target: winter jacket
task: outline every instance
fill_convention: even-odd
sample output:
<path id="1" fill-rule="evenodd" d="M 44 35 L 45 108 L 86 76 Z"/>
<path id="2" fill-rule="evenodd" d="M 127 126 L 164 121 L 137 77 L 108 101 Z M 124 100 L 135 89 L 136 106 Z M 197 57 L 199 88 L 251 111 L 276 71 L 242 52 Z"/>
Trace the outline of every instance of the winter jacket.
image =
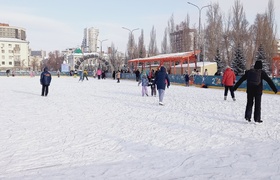
<path id="1" fill-rule="evenodd" d="M 121 75 L 122 74 L 118 71 L 116 74 L 116 78 L 119 79 Z"/>
<path id="2" fill-rule="evenodd" d="M 265 80 L 269 85 L 274 92 L 277 93 L 277 89 L 275 85 L 271 79 L 266 73 L 266 72 L 262 70 L 262 61 L 256 61 L 253 69 L 246 71 L 244 75 L 240 78 L 238 82 L 235 84 L 234 89 L 235 90 L 240 86 L 243 81 L 247 80 L 247 91 L 248 95 L 249 93 L 253 95 L 258 94 L 262 94 L 263 88 L 263 84 L 262 80 Z M 252 75 L 253 73 L 251 72 L 256 70 L 260 70 L 261 72 L 261 79 L 259 84 L 257 85 L 253 85 L 255 84 L 250 82 L 250 81 L 254 81 L 259 77 L 253 77 L 256 79 L 253 79 Z"/>
<path id="3" fill-rule="evenodd" d="M 157 89 L 161 89 L 165 90 L 166 84 L 168 88 L 170 86 L 170 82 L 167 72 L 166 74 L 166 70 L 165 67 L 162 66 L 158 72 L 155 78 L 155 84 L 157 85 Z"/>
<path id="4" fill-rule="evenodd" d="M 99 68 L 97 71 L 97 75 L 101 75 L 102 73 L 102 72 Z"/>
<path id="5" fill-rule="evenodd" d="M 263 84 L 262 80 L 265 80 L 274 92 L 277 93 L 277 89 L 275 85 L 271 79 L 266 73 L 265 71 L 261 70 L 261 81 L 259 85 L 251 85 L 249 81 L 248 83 L 248 75 L 252 69 L 251 70 L 247 70 L 244 75 L 240 78 L 238 82 L 235 84 L 234 89 L 235 90 L 241 85 L 243 81 L 247 80 L 247 88 L 246 92 L 248 93 L 255 94 L 262 94 L 263 88 Z"/>
<path id="6" fill-rule="evenodd" d="M 148 86 L 149 82 L 148 78 L 144 75 L 143 75 L 141 79 L 141 81 L 139 81 L 138 86 L 141 82 L 142 84 L 142 86 Z"/>
<path id="7" fill-rule="evenodd" d="M 44 68 L 44 71 L 41 73 L 40 80 L 41 85 L 44 85 L 49 86 L 51 82 L 52 76 L 51 78 L 51 74 L 48 72 L 48 68 Z"/>
<path id="8" fill-rule="evenodd" d="M 184 79 L 185 77 L 185 82 L 189 82 L 189 75 L 187 74 L 185 74 Z"/>
<path id="9" fill-rule="evenodd" d="M 230 68 L 227 68 L 224 73 L 222 81 L 222 84 L 225 86 L 233 86 L 235 82 L 236 78 L 234 71 Z"/>

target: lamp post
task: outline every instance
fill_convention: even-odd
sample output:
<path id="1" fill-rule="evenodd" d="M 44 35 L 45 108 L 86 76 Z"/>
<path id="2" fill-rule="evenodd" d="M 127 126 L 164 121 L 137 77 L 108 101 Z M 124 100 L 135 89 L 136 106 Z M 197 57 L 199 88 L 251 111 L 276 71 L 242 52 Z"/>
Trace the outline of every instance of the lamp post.
<path id="1" fill-rule="evenodd" d="M 108 40 L 109 39 L 105 39 L 103 40 L 98 40 L 100 43 L 100 59 L 102 59 L 102 44 L 103 42 Z M 100 67 L 100 60 L 99 62 L 99 69 Z"/>
<path id="2" fill-rule="evenodd" d="M 133 55 L 132 51 L 133 47 L 132 48 L 133 43 L 132 45 L 132 39 L 133 31 L 139 30 L 139 28 L 133 29 L 131 30 L 125 27 L 121 27 L 124 29 L 129 31 L 130 33 L 130 49 L 131 47 L 130 53 L 130 57 L 132 60 L 132 53 Z"/>
<path id="3" fill-rule="evenodd" d="M 98 40 L 100 43 L 100 55 L 102 55 L 102 44 L 103 42 L 108 40 L 109 39 L 105 39 L 103 40 Z"/>
<path id="4" fill-rule="evenodd" d="M 200 45 L 201 47 L 201 34 L 200 36 L 201 30 L 201 12 L 203 8 L 209 7 L 212 5 L 202 6 L 201 8 L 194 4 L 190 2 L 187 2 L 187 3 L 196 7 L 199 11 L 199 33 L 198 37 L 199 35 L 198 40 L 198 45 L 199 49 L 201 49 Z M 204 73 L 204 56 L 203 59 L 203 72 L 201 73 Z M 200 54 L 198 54 L 198 58 L 200 62 Z"/>

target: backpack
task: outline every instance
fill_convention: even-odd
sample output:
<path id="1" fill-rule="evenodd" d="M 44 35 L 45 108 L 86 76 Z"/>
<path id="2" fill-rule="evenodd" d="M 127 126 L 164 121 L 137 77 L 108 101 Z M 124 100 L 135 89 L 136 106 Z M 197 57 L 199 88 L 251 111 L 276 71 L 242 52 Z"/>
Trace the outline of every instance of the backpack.
<path id="1" fill-rule="evenodd" d="M 252 69 L 248 71 L 247 82 L 247 83 L 251 85 L 258 86 L 260 83 L 261 85 L 262 80 L 261 76 L 262 72 L 262 70 L 260 69 Z"/>

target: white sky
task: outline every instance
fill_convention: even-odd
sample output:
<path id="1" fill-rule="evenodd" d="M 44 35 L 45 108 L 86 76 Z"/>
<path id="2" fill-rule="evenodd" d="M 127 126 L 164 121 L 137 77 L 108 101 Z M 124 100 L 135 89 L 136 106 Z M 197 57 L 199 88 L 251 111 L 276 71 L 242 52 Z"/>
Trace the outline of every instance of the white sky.
<path id="1" fill-rule="evenodd" d="M 118 1 L 95 1 L 87 0 L 75 1 L 71 0 L 67 1 L 55 1 L 57 0 L 41 1 L 23 0 L 16 3 L 14 1 L 0 0 L 1 5 L 0 18 L 0 22 L 4 23 L 8 23 L 12 26 L 17 26 L 26 28 L 28 41 L 30 41 L 30 47 L 34 50 L 44 50 L 48 51 L 59 50 L 64 50 L 69 47 L 76 47 L 81 45 L 84 27 L 97 27 L 100 31 L 99 40 L 108 39 L 108 41 L 103 42 L 103 50 L 110 46 L 112 42 L 119 51 L 126 51 L 129 31 L 122 29 L 123 26 L 132 29 L 139 28 L 144 30 L 145 42 L 147 47 L 150 40 L 150 32 L 153 26 L 155 26 L 157 37 L 158 48 L 161 49 L 161 42 L 163 38 L 164 29 L 167 27 L 167 23 L 173 13 L 177 24 L 184 20 L 189 13 L 192 25 L 198 25 L 198 9 L 193 6 L 189 5 L 187 0 L 174 0 L 176 1 L 159 0 L 147 1 L 149 0 L 136 1 L 134 0 L 130 1 L 126 0 Z M 263 13 L 267 10 L 268 0 L 240 0 L 244 7 L 245 13 L 251 25 L 254 21 L 255 17 L 257 13 Z M 224 0 L 208 1 L 204 0 L 194 1 L 189 1 L 200 7 L 210 4 L 210 2 L 219 2 L 223 12 L 227 14 L 234 3 L 234 0 Z M 274 0 L 275 6 L 275 11 L 276 23 L 280 26 L 280 1 Z M 202 26 L 204 23 L 206 9 L 202 9 Z M 140 30 L 133 32 L 136 40 L 140 35 Z M 278 38 L 280 35 L 278 27 Z"/>
<path id="2" fill-rule="evenodd" d="M 26 180 L 30 179 L 58 179 L 115 179 L 119 180 L 128 179 L 225 179 L 229 180 L 244 179 L 280 179 L 280 133 L 279 112 L 280 96 L 272 94 L 262 94 L 262 124 L 246 123 L 244 119 L 244 112 L 246 101 L 246 92 L 237 91 L 235 103 L 229 96 L 227 101 L 223 101 L 223 89 L 216 89 L 178 86 L 173 84 L 166 91 L 164 99 L 165 106 L 158 106 L 158 97 L 141 97 L 141 87 L 133 80 L 121 80 L 121 84 L 111 79 L 101 80 L 89 78 L 90 81 L 78 82 L 78 78 L 69 77 L 53 78 L 48 97 L 40 97 L 41 89 L 38 76 L 34 78 L 26 77 L 1 77 L 0 90 L 1 123 L 0 130 L 0 179 Z"/>

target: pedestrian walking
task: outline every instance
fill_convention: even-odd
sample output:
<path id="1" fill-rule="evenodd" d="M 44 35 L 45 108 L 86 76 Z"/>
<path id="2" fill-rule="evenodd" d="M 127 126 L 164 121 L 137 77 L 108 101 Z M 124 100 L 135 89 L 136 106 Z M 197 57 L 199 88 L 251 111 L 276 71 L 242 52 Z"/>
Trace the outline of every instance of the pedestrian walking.
<path id="1" fill-rule="evenodd" d="M 247 88 L 246 93 L 247 91 L 247 101 L 245 113 L 245 119 L 249 122 L 251 121 L 252 109 L 254 103 L 254 121 L 260 123 L 262 123 L 261 116 L 261 100 L 263 89 L 263 82 L 261 81 L 265 80 L 273 91 L 274 91 L 275 95 L 278 91 L 275 85 L 272 80 L 267 74 L 266 72 L 262 70 L 263 64 L 262 66 L 262 61 L 256 61 L 253 69 L 251 69 L 245 72 L 245 73 L 234 86 L 234 91 L 240 86 L 243 81 L 247 80 Z"/>

